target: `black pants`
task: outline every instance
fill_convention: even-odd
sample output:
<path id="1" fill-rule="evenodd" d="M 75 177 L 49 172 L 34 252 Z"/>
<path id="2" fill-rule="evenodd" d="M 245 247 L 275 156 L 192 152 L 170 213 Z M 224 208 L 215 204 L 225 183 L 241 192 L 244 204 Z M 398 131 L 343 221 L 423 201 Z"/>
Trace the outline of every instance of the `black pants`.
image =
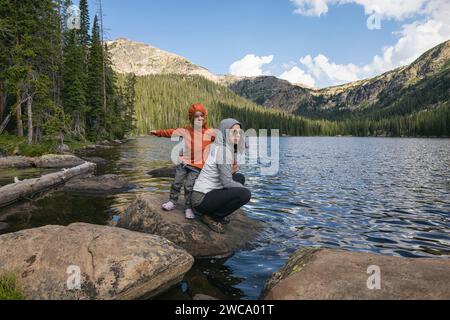
<path id="1" fill-rule="evenodd" d="M 206 194 L 201 204 L 195 208 L 196 211 L 209 216 L 215 220 L 220 221 L 240 208 L 249 202 L 251 197 L 251 192 L 246 188 L 227 188 L 229 189 L 214 190 Z M 237 174 L 233 175 L 233 180 L 245 185 L 245 176 L 241 174 Z"/>

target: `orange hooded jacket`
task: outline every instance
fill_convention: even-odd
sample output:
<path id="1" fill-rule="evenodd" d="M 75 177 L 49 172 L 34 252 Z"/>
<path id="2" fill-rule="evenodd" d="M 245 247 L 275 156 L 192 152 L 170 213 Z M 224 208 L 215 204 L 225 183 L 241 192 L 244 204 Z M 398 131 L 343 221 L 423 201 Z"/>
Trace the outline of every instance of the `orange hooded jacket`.
<path id="1" fill-rule="evenodd" d="M 212 142 L 214 142 L 216 134 L 214 129 L 210 129 L 207 124 L 207 119 L 208 113 L 206 108 L 201 104 L 194 104 L 189 109 L 189 119 L 193 124 L 195 113 L 198 112 L 202 112 L 205 118 L 202 129 L 196 131 L 192 125 L 183 128 L 160 130 L 153 133 L 156 136 L 170 138 L 173 136 L 183 137 L 185 146 L 184 152 L 180 159 L 183 163 L 202 170 L 209 154 L 209 147 Z"/>

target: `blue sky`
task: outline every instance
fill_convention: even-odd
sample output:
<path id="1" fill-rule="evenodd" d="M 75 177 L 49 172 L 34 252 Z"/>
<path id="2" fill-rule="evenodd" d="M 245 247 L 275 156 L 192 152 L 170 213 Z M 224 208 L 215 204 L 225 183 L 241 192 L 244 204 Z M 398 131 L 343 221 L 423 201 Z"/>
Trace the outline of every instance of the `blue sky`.
<path id="1" fill-rule="evenodd" d="M 411 25 L 418 29 L 431 20 L 442 23 L 444 19 L 439 17 L 436 7 L 428 8 L 425 0 L 405 0 L 378 1 L 386 6 L 371 8 L 365 0 L 214 0 L 103 0 L 106 32 L 109 39 L 124 37 L 149 44 L 185 57 L 194 63 L 205 67 L 215 74 L 257 75 L 268 74 L 285 78 L 293 82 L 302 82 L 310 86 L 320 87 L 343 83 L 374 75 L 408 62 L 430 47 L 450 38 L 450 34 L 447 21 L 441 30 L 433 30 L 433 25 L 428 26 L 432 33 L 430 42 L 430 33 L 422 35 L 426 43 L 409 45 L 397 48 L 402 37 L 411 43 L 421 41 L 417 34 L 421 31 L 411 30 Z M 381 29 L 371 30 L 367 27 L 368 10 L 372 10 L 381 18 Z M 91 14 L 95 13 L 98 0 L 91 0 L 90 4 Z M 449 0 L 434 0 L 441 3 L 446 9 Z M 400 7 L 387 4 L 400 1 Z M 392 47 L 394 55 L 384 51 Z M 382 61 L 373 61 L 377 54 Z M 407 1 L 416 2 L 416 8 Z"/>

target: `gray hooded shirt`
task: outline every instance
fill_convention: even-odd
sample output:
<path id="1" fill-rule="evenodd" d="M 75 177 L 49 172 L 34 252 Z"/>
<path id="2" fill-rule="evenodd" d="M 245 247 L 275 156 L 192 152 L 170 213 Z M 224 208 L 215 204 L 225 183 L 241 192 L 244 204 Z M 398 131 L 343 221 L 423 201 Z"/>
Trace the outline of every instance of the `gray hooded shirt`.
<path id="1" fill-rule="evenodd" d="M 233 119 L 227 119 L 222 121 L 214 143 L 211 146 L 208 158 L 194 186 L 194 192 L 192 200 L 194 206 L 198 205 L 202 202 L 203 198 L 201 194 L 206 194 L 211 191 L 220 189 L 238 187 L 243 188 L 243 185 L 233 180 L 232 173 L 232 167 L 235 160 L 234 155 L 234 145 L 228 141 L 229 130 L 236 124 L 242 125 L 237 120 Z M 242 153 L 245 148 L 245 137 L 242 135 L 238 147 L 238 153 Z"/>

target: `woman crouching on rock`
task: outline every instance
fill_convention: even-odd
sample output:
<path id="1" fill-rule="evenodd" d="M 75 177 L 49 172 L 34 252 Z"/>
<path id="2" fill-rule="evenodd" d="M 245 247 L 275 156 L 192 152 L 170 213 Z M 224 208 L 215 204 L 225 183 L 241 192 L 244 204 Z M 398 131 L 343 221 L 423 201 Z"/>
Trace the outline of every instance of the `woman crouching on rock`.
<path id="1" fill-rule="evenodd" d="M 202 215 L 202 221 L 212 230 L 219 233 L 224 233 L 224 229 L 223 224 L 229 223 L 228 216 L 249 202 L 251 197 L 251 193 L 248 189 L 244 187 L 245 181 L 244 175 L 237 173 L 239 167 L 236 160 L 238 156 L 242 156 L 245 151 L 245 138 L 242 133 L 242 126 L 236 119 L 226 119 L 221 122 L 220 129 L 214 142 L 211 146 L 209 156 L 202 171 L 195 184 L 193 189 L 192 202 L 194 209 Z"/>

